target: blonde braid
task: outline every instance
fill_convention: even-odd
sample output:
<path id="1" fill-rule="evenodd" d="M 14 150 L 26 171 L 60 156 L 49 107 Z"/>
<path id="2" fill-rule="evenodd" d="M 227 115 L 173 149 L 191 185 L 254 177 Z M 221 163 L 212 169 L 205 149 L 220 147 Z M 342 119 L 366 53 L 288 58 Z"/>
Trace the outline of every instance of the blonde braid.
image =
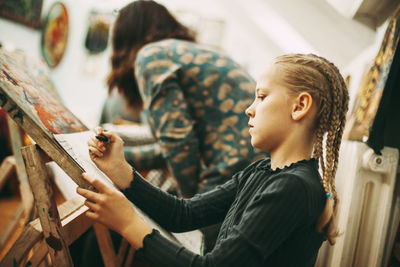
<path id="1" fill-rule="evenodd" d="M 322 185 L 327 195 L 327 202 L 324 210 L 317 223 L 317 231 L 324 232 L 330 243 L 333 244 L 335 238 L 338 234 L 335 228 L 334 222 L 337 214 L 339 200 L 337 194 L 335 184 L 335 178 L 339 156 L 339 150 L 344 128 L 348 106 L 348 91 L 342 76 L 336 66 L 324 58 L 312 54 L 306 55 L 295 54 L 291 55 L 285 55 L 277 58 L 276 63 L 290 64 L 285 68 L 289 71 L 293 71 L 285 77 L 287 82 L 292 90 L 298 92 L 305 91 L 310 92 L 313 97 L 319 102 L 319 113 L 316 124 L 316 141 L 314 147 L 313 156 L 319 160 L 322 174 Z M 326 133 L 325 148 L 325 155 L 323 149 L 324 137 Z"/>
<path id="2" fill-rule="evenodd" d="M 326 169 L 323 176 L 324 182 L 329 184 L 333 200 L 332 215 L 325 227 L 326 234 L 330 243 L 334 244 L 335 238 L 338 234 L 335 224 L 333 223 L 337 215 L 338 205 L 339 201 L 337 194 L 335 183 L 335 177 L 337 169 L 340 145 L 345 123 L 345 116 L 347 112 L 348 104 L 348 93 L 343 79 L 338 69 L 331 63 L 322 58 L 318 58 L 326 64 L 317 67 L 320 72 L 324 74 L 332 90 L 332 100 L 330 124 L 326 141 Z M 327 189 L 324 185 L 325 190 Z"/>
<path id="3" fill-rule="evenodd" d="M 331 145 L 330 151 L 332 154 L 330 155 L 331 159 L 329 160 L 332 164 L 330 171 L 330 178 L 335 179 L 339 155 L 339 151 L 341 140 L 343 134 L 346 117 L 347 110 L 348 106 L 348 94 L 347 90 L 341 90 L 341 88 L 346 88 L 346 85 L 338 69 L 331 63 L 326 60 L 327 59 L 319 58 L 323 61 L 331 68 L 329 69 L 323 69 L 327 75 L 327 79 L 331 85 L 333 89 L 333 97 L 332 116 L 330 128 L 328 134 L 330 133 L 332 140 L 326 143 Z M 335 192 L 336 193 L 334 180 L 332 180 L 331 184 Z"/>

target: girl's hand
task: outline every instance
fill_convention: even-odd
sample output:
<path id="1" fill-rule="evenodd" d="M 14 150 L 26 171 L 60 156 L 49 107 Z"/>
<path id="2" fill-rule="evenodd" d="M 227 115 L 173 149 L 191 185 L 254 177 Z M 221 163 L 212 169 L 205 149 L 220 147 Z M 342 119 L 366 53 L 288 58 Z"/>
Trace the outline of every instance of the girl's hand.
<path id="1" fill-rule="evenodd" d="M 86 212 L 86 216 L 100 223 L 124 236 L 135 248 L 139 248 L 143 246 L 142 243 L 144 236 L 152 232 L 152 228 L 145 223 L 137 214 L 134 208 L 127 198 L 119 191 L 107 186 L 100 181 L 92 178 L 83 172 L 82 177 L 94 186 L 98 191 L 97 193 L 92 191 L 80 188 L 77 188 L 77 193 L 86 198 L 85 204 L 90 210 Z"/>
<path id="2" fill-rule="evenodd" d="M 131 166 L 126 162 L 123 149 L 123 141 L 119 136 L 112 132 L 105 132 L 102 128 L 98 127 L 94 130 L 94 135 L 88 140 L 89 153 L 92 160 L 100 170 L 104 172 L 119 188 L 124 189 L 128 187 L 133 178 L 133 174 Z M 108 138 L 110 141 L 109 143 L 102 141 L 98 140 L 95 135 L 102 135 Z"/>

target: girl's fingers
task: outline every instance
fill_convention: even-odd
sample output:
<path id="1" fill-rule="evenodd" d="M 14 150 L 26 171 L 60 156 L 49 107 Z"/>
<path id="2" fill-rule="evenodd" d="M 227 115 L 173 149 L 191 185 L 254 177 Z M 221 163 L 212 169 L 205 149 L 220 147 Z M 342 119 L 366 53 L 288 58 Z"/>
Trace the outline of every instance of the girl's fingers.
<path id="1" fill-rule="evenodd" d="M 109 191 L 110 190 L 104 183 L 97 179 L 94 179 L 85 173 L 82 173 L 82 177 L 90 183 L 101 193 L 105 193 Z"/>
<path id="2" fill-rule="evenodd" d="M 104 131 L 102 127 L 96 127 L 94 130 L 94 131 L 96 135 L 103 134 Z"/>
<path id="3" fill-rule="evenodd" d="M 102 157 L 103 155 L 103 153 L 97 149 L 93 147 L 89 147 L 89 153 L 91 153 L 95 156 L 98 157 Z"/>
<path id="4" fill-rule="evenodd" d="M 91 211 L 98 212 L 100 209 L 99 205 L 90 201 L 86 200 L 84 204 L 84 205 L 88 207 Z"/>
<path id="5" fill-rule="evenodd" d="M 78 186 L 77 191 L 77 193 L 84 197 L 88 200 L 92 202 L 100 202 L 101 200 L 100 194 L 97 193 L 86 189 L 80 188 Z"/>
<path id="6" fill-rule="evenodd" d="M 89 210 L 90 211 L 86 211 L 86 213 L 85 213 L 87 217 L 94 220 L 98 220 L 99 216 L 98 214 L 94 212 Z"/>
<path id="7" fill-rule="evenodd" d="M 97 140 L 94 136 L 90 138 L 87 143 L 89 147 L 97 147 L 96 140 Z"/>
<path id="8" fill-rule="evenodd" d="M 109 187 L 99 180 L 98 181 L 97 179 L 93 181 L 92 184 L 98 191 L 103 193 L 107 193 L 110 189 Z"/>
<path id="9" fill-rule="evenodd" d="M 119 138 L 120 138 L 119 136 L 112 131 L 106 131 L 108 132 L 103 132 L 102 134 L 110 139 L 111 143 L 113 143 Z"/>
<path id="10" fill-rule="evenodd" d="M 102 134 L 107 137 L 109 138 L 113 138 L 115 135 L 113 131 L 109 131 L 107 132 L 103 132 Z"/>
<path id="11" fill-rule="evenodd" d="M 104 152 L 106 149 L 102 141 L 101 143 L 97 138 L 93 137 L 89 139 L 87 143 L 90 149 L 90 147 L 97 149 L 99 151 Z"/>

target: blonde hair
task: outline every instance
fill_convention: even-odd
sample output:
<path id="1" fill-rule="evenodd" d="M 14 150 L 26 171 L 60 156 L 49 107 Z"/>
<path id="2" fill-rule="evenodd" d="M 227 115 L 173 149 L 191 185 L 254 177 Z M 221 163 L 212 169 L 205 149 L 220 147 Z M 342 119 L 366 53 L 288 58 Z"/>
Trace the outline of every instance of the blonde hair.
<path id="1" fill-rule="evenodd" d="M 319 232 L 323 232 L 330 244 L 334 244 L 338 233 L 336 226 L 336 220 L 339 201 L 336 190 L 335 183 L 335 176 L 337 169 L 340 145 L 346 120 L 349 99 L 348 92 L 344 79 L 335 65 L 324 58 L 311 54 L 288 54 L 276 58 L 275 63 L 283 73 L 284 81 L 294 93 L 309 92 L 318 105 L 318 114 L 315 123 L 315 129 L 316 141 L 314 145 L 313 155 L 319 162 L 322 173 L 322 185 L 327 195 L 327 199 L 325 208 L 317 222 L 316 229 Z M 323 150 L 323 144 L 325 140 L 325 154 Z"/>

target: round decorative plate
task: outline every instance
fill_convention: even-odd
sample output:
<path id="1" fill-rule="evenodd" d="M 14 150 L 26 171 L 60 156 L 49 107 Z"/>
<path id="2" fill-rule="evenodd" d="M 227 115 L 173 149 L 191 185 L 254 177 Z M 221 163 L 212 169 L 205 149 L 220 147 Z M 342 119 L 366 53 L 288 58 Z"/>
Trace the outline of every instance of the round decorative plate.
<path id="1" fill-rule="evenodd" d="M 53 68 L 57 66 L 60 62 L 62 58 L 66 48 L 68 36 L 68 14 L 67 9 L 64 4 L 60 2 L 56 2 L 51 6 L 46 18 L 42 33 L 41 46 L 42 53 L 45 60 L 49 67 Z"/>

